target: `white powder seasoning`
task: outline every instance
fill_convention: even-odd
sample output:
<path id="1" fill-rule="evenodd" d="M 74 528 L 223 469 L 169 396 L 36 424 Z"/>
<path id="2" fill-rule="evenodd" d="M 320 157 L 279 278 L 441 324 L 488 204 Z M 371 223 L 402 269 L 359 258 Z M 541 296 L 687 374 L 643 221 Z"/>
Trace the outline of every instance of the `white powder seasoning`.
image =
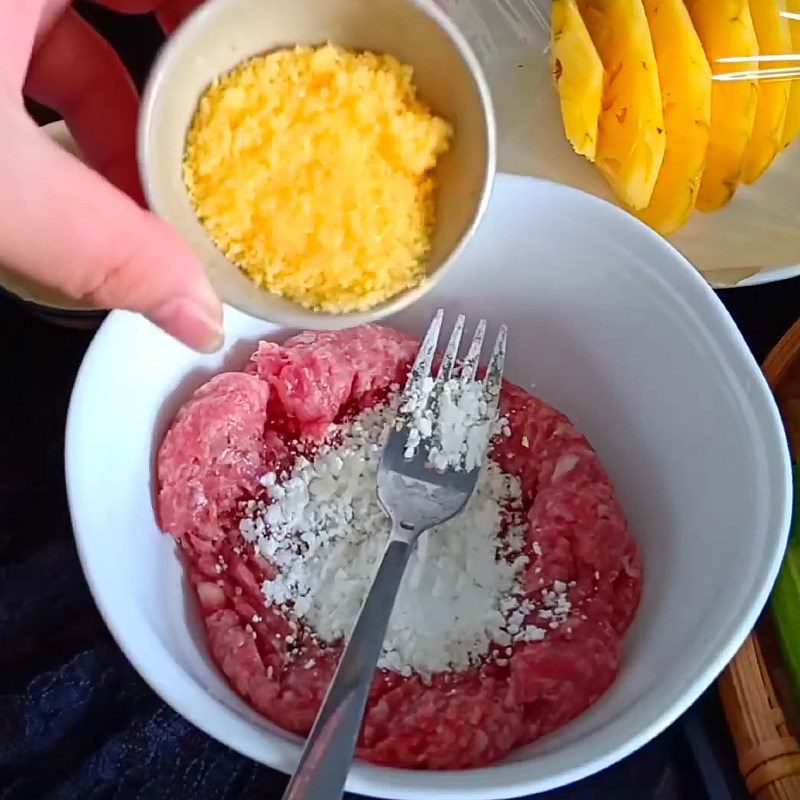
<path id="1" fill-rule="evenodd" d="M 411 388 L 408 397 L 400 408 L 400 414 L 406 417 L 409 433 L 405 453 L 405 458 L 412 458 L 420 445 L 427 447 L 429 463 L 440 472 L 449 469 L 471 471 L 483 462 L 491 428 L 494 423 L 495 430 L 502 430 L 506 425 L 505 420 L 492 421 L 489 406 L 489 400 L 482 382 L 451 379 L 437 384 L 431 377 L 427 377 Z"/>
<path id="2" fill-rule="evenodd" d="M 263 583 L 264 598 L 307 625 L 320 642 L 331 643 L 350 633 L 388 540 L 390 524 L 376 497 L 376 475 L 385 432 L 395 417 L 392 403 L 369 409 L 335 431 L 335 445 L 322 445 L 311 460 L 298 456 L 289 475 L 266 475 L 262 481 L 271 502 L 248 502 L 239 530 L 279 570 L 276 578 Z M 502 472 L 496 463 L 487 459 L 468 507 L 456 518 L 422 535 L 410 558 L 389 625 L 379 665 L 404 674 L 466 669 L 486 655 L 492 641 L 501 645 L 542 639 L 549 624 L 566 618 L 562 591 L 542 599 L 543 608 L 555 612 L 543 619 L 522 595 L 524 525 L 519 480 Z M 529 615 L 541 621 L 537 625 L 525 623 Z"/>

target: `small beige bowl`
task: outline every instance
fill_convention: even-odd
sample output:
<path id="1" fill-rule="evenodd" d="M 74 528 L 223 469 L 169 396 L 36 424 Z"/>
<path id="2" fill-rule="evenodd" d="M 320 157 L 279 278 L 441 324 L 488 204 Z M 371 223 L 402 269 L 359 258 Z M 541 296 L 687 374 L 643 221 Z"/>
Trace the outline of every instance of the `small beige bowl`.
<path id="1" fill-rule="evenodd" d="M 470 240 L 488 204 L 496 165 L 495 122 L 489 89 L 476 57 L 455 25 L 433 0 L 211 0 L 194 12 L 168 41 L 156 61 L 143 97 L 139 129 L 138 156 L 143 186 L 151 208 L 180 231 L 202 259 L 220 299 L 252 315 L 289 326 L 307 328 L 340 328 L 377 320 L 409 305 L 431 288 Z M 254 55 L 293 45 L 318 45 L 327 41 L 351 49 L 389 53 L 412 66 L 419 93 L 435 112 L 454 124 L 455 134 L 452 148 L 437 164 L 439 187 L 436 225 L 423 283 L 365 312 L 338 315 L 313 312 L 256 286 L 216 248 L 196 216 L 181 176 L 185 136 L 201 95 L 214 78 Z"/>

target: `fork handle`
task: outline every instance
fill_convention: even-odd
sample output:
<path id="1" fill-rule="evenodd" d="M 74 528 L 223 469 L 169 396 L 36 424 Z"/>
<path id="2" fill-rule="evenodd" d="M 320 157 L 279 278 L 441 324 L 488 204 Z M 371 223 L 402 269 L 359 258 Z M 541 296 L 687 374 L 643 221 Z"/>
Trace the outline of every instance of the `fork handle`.
<path id="1" fill-rule="evenodd" d="M 378 569 L 317 717 L 302 752 L 300 760 L 283 796 L 283 800 L 340 800 L 361 727 L 364 711 L 389 620 L 403 573 L 412 547 L 410 537 L 395 526 Z"/>

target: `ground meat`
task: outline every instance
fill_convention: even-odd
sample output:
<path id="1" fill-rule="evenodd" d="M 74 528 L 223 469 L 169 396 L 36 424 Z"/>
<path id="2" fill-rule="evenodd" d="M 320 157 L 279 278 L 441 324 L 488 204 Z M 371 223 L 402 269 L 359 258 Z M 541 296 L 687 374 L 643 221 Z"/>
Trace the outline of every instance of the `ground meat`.
<path id="1" fill-rule="evenodd" d="M 269 389 L 263 381 L 243 373 L 229 373 L 216 376 L 198 390 L 177 414 L 161 446 L 157 466 L 159 494 L 158 508 L 161 527 L 177 538 L 184 547 L 199 553 L 212 552 L 217 545 L 221 524 L 234 512 L 241 497 L 256 490 L 258 478 L 264 471 L 263 445 L 265 421 Z"/>
<path id="2" fill-rule="evenodd" d="M 342 331 L 302 333 L 288 339 L 282 346 L 272 342 L 261 341 L 246 370 L 267 382 L 275 390 L 275 404 L 271 410 L 297 426 L 298 431 L 306 438 L 322 435 L 330 422 L 349 404 L 363 408 L 371 405 L 370 395 L 378 396 L 392 384 L 405 381 L 408 364 L 414 357 L 418 344 L 414 339 L 391 329 L 369 325 Z"/>
<path id="3" fill-rule="evenodd" d="M 330 423 L 382 400 L 392 386 L 403 382 L 417 345 L 410 337 L 377 325 L 344 331 L 300 334 L 281 345 L 262 341 L 244 373 L 219 375 L 199 390 L 179 412 L 165 438 L 158 457 L 159 511 L 162 527 L 178 540 L 185 554 L 190 581 L 196 590 L 211 653 L 236 692 L 257 710 L 288 730 L 304 735 L 310 729 L 341 652 L 341 643 L 323 645 L 278 608 L 266 606 L 260 584 L 275 571 L 239 534 L 237 512 L 241 503 L 260 498 L 259 475 L 287 467 L 296 453 L 324 435 Z M 587 440 L 562 414 L 511 384 L 505 385 L 501 405 L 511 433 L 495 442 L 491 455 L 504 470 L 520 478 L 527 514 L 525 590 L 537 599 L 558 581 L 568 584 L 569 619 L 548 630 L 544 641 L 516 644 L 509 657 L 458 673 L 436 673 L 428 683 L 415 673 L 408 677 L 384 670 L 376 671 L 358 750 L 360 758 L 395 767 L 442 769 L 465 768 L 492 763 L 521 745 L 558 728 L 591 705 L 612 683 L 619 668 L 621 639 L 639 603 L 642 577 L 641 560 L 606 472 Z"/>

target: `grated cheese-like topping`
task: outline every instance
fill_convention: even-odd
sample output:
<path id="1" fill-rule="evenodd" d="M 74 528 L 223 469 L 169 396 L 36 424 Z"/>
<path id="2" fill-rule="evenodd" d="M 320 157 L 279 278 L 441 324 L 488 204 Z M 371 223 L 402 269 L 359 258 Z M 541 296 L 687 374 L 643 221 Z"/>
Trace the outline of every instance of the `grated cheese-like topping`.
<path id="1" fill-rule="evenodd" d="M 285 49 L 248 60 L 214 82 L 201 99 L 185 143 L 184 180 L 198 216 L 217 246 L 257 284 L 307 307 L 337 313 L 367 309 L 422 281 L 434 221 L 435 165 L 438 157 L 448 149 L 453 129 L 417 99 L 411 68 L 390 56 L 366 52 L 356 53 L 329 45 L 318 48 Z"/>
<path id="2" fill-rule="evenodd" d="M 390 524 L 377 499 L 376 476 L 385 432 L 397 413 L 390 403 L 365 411 L 336 430 L 334 443 L 321 446 L 311 460 L 299 455 L 289 475 L 263 477 L 271 503 L 251 501 L 239 526 L 243 536 L 277 567 L 278 575 L 262 585 L 266 601 L 284 607 L 288 615 L 306 623 L 319 641 L 330 644 L 349 634 L 366 595 L 389 537 Z M 536 606 L 523 596 L 522 571 L 528 560 L 523 551 L 525 529 L 519 481 L 487 458 L 469 507 L 457 518 L 422 535 L 408 563 L 378 665 L 405 675 L 465 669 L 487 656 L 492 642 L 507 647 L 517 642 L 541 640 L 554 618 L 538 620 L 537 610 L 549 611 L 552 604 L 562 618 L 563 603 L 545 598 Z"/>

